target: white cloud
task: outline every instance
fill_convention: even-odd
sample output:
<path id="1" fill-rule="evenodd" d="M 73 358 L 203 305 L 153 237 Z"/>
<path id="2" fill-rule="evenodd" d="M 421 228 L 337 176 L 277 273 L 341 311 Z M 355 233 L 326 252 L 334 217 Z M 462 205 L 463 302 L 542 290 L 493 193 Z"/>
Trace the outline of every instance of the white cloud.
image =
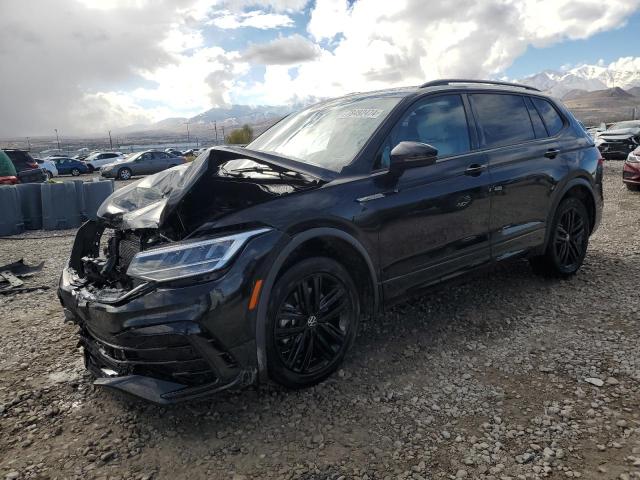
<path id="1" fill-rule="evenodd" d="M 215 17 L 208 22 L 209 23 L 223 29 L 235 29 L 245 27 L 251 27 L 259 29 L 273 29 L 277 28 L 290 27 L 294 25 L 293 19 L 287 15 L 274 13 L 267 13 L 257 10 L 252 11 L 237 13 L 226 11 Z"/>
<path id="2" fill-rule="evenodd" d="M 83 131 L 159 119 L 166 116 L 189 116 L 240 97 L 251 103 L 275 104 L 334 96 L 350 92 L 420 83 L 431 78 L 453 76 L 485 77 L 501 75 L 528 46 L 543 47 L 569 39 L 579 39 L 622 26 L 640 6 L 640 0 L 463 0 L 456 2 L 428 2 L 421 0 L 143 0 L 3 0 L 0 21 L 0 65 L 8 65 L 21 75 L 0 75 L 0 136 L 32 134 L 60 129 Z M 227 51 L 211 42 L 213 26 L 227 31 L 223 33 L 236 41 L 246 40 L 243 53 Z M 615 69 L 638 71 L 640 59 L 623 57 L 612 64 Z M 246 77 L 252 64 L 264 65 L 264 79 L 256 82 Z M 278 37 L 262 43 L 248 41 L 254 33 L 263 38 L 269 34 L 253 30 L 278 30 Z M 293 25 L 305 8 L 311 9 L 308 25 Z M 306 29 L 307 35 L 286 35 L 293 26 Z"/>
<path id="3" fill-rule="evenodd" d="M 280 37 L 267 43 L 259 44 L 255 44 L 251 43 L 242 55 L 242 59 L 248 62 L 270 65 L 292 65 L 306 62 L 318 57 L 321 53 L 320 47 L 304 37 L 298 34 L 287 37 Z"/>
<path id="4" fill-rule="evenodd" d="M 593 0 L 525 0 L 517 2 L 509 0 L 461 0 L 457 2 L 430 3 L 426 9 L 424 0 L 358 0 L 350 4 L 345 0 L 318 0 L 311 13 L 308 30 L 314 39 L 329 41 L 333 48 L 332 52 L 324 51 L 316 60 L 300 65 L 294 78 L 284 67 L 268 66 L 264 81 L 249 88 L 259 98 L 258 102 L 282 101 L 287 95 L 328 97 L 356 91 L 415 84 L 437 77 L 488 77 L 500 75 L 528 46 L 543 47 L 568 39 L 586 38 L 596 33 L 621 26 L 640 5 L 640 0 L 612 0 L 605 3 Z"/>

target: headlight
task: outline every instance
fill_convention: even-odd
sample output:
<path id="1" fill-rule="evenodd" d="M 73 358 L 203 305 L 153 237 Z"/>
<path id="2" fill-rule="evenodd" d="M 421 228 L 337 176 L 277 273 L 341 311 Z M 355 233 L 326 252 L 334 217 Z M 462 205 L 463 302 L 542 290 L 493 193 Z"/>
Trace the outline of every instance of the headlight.
<path id="1" fill-rule="evenodd" d="M 140 252 L 135 255 L 128 268 L 127 274 L 132 277 L 159 282 L 178 279 L 208 273 L 223 268 L 241 247 L 251 238 L 271 230 L 267 228 L 263 228 L 202 241 L 187 242 Z"/>
<path id="2" fill-rule="evenodd" d="M 626 161 L 629 163 L 640 163 L 640 157 L 636 156 L 634 151 L 633 153 L 629 153 L 629 154 Z"/>

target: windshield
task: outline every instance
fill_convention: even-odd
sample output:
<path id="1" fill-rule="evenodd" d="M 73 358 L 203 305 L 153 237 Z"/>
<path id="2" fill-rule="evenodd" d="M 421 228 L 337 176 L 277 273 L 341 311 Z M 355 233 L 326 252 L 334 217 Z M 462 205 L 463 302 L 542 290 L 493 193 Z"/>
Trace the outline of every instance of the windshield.
<path id="1" fill-rule="evenodd" d="M 376 129 L 399 102 L 402 97 L 375 97 L 359 98 L 347 97 L 315 105 L 300 112 L 290 115 L 268 130 L 247 146 L 248 149 L 277 154 L 337 172 L 352 161 Z"/>
<path id="2" fill-rule="evenodd" d="M 625 121 L 623 122 L 619 122 L 614 124 L 609 127 L 609 130 L 627 129 L 630 128 L 640 128 L 640 121 Z"/>

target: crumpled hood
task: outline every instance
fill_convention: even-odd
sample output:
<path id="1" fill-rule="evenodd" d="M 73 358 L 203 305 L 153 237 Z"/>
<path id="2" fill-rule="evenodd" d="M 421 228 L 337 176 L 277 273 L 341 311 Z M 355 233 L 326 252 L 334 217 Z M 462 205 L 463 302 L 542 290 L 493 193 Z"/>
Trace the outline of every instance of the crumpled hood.
<path id="1" fill-rule="evenodd" d="M 165 207 L 169 195 L 190 166 L 188 163 L 146 177 L 117 190 L 102 203 L 97 212 L 98 217 L 104 220 L 109 224 L 123 229 L 158 228 L 161 214 Z"/>
<path id="2" fill-rule="evenodd" d="M 606 140 L 607 139 L 617 140 L 624 139 L 635 136 L 640 134 L 640 128 L 626 128 L 624 129 L 608 130 L 601 133 L 599 137 Z"/>
<path id="3" fill-rule="evenodd" d="M 203 178 L 213 176 L 218 172 L 218 167 L 229 160 L 240 159 L 250 159 L 267 164 L 276 170 L 285 171 L 297 171 L 319 180 L 328 181 L 333 177 L 321 168 L 265 153 L 248 150 L 238 147 L 214 147 L 204 152 L 189 164 L 183 164 L 144 178 L 117 190 L 103 202 L 97 213 L 99 218 L 109 225 L 122 230 L 149 228 L 160 228 L 168 217 L 175 210 L 185 197 Z"/>

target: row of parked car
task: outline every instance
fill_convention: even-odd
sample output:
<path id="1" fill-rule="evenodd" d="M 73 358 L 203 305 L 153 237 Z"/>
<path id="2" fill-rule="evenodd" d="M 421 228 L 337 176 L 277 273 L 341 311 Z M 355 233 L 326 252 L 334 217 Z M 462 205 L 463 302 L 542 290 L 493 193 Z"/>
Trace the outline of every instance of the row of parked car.
<path id="1" fill-rule="evenodd" d="M 42 182 L 60 175 L 69 175 L 76 176 L 100 171 L 102 177 L 126 180 L 134 176 L 152 174 L 183 163 L 189 159 L 195 158 L 199 151 L 193 150 L 183 152 L 173 149 L 168 149 L 164 151 L 150 150 L 128 154 L 124 154 L 120 152 L 93 152 L 87 155 L 79 155 L 75 157 L 59 154 L 50 155 L 43 158 L 35 158 L 27 151 L 16 149 L 0 150 L 0 184 L 30 183 Z"/>

